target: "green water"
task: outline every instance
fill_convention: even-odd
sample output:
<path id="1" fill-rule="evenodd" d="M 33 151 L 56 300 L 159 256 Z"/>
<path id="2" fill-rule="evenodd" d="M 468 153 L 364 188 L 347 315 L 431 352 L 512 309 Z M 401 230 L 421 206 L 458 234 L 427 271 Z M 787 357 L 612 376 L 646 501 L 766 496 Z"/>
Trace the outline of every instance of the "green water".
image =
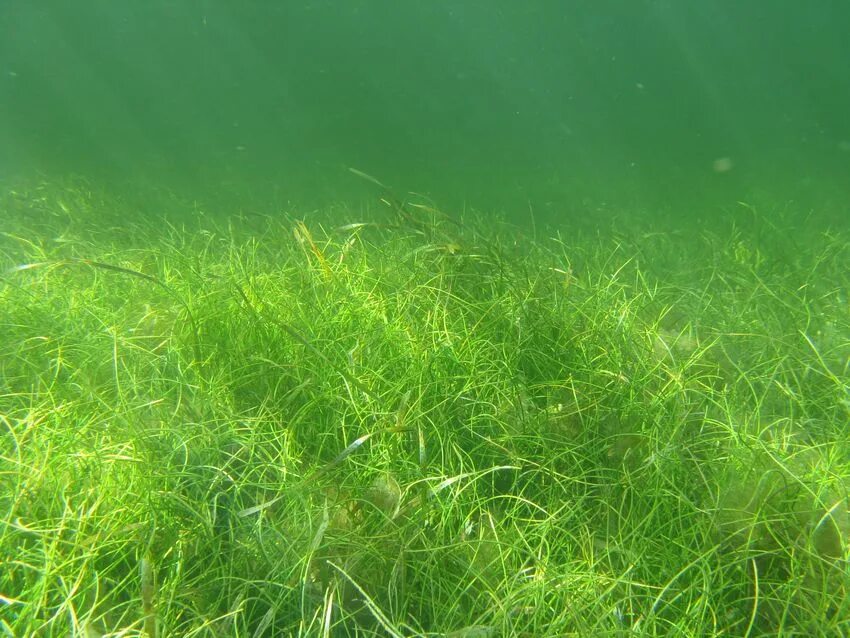
<path id="1" fill-rule="evenodd" d="M 248 202 L 293 202 L 307 206 L 366 199 L 375 193 L 343 171 L 353 165 L 402 190 L 426 193 L 446 207 L 506 211 L 522 222 L 530 211 L 556 223 L 612 209 L 709 216 L 740 201 L 830 211 L 836 220 L 846 214 L 850 179 L 850 62 L 850 3 L 834 0 L 817 3 L 714 1 L 483 0 L 412 2 L 386 0 L 251 2 L 234 3 L 211 0 L 120 2 L 109 0 L 27 2 L 7 0 L 0 9 L 0 176 L 83 174 L 116 188 L 170 188 L 190 198 L 244 206 Z"/>

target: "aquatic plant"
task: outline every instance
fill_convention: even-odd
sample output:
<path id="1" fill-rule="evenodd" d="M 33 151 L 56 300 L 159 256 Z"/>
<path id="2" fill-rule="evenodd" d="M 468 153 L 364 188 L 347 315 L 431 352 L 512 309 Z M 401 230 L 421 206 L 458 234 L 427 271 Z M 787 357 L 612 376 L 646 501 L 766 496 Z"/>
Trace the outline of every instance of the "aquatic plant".
<path id="1" fill-rule="evenodd" d="M 850 322 L 846 307 L 848 235 L 784 234 L 779 255 L 763 229 L 757 237 L 717 225 L 680 236 L 619 226 L 610 232 L 535 240 L 506 225 L 444 215 L 405 205 L 414 222 L 382 204 L 370 213 L 239 219 L 196 214 L 191 204 L 166 223 L 133 219 L 122 200 L 75 182 L 20 186 L 0 199 L 9 230 L 0 237 L 0 426 L 0 561 L 0 628 L 9 635 L 372 635 L 473 637 L 507 635 L 843 635 L 848 629 L 847 405 Z M 791 236 L 794 261 L 784 260 Z"/>

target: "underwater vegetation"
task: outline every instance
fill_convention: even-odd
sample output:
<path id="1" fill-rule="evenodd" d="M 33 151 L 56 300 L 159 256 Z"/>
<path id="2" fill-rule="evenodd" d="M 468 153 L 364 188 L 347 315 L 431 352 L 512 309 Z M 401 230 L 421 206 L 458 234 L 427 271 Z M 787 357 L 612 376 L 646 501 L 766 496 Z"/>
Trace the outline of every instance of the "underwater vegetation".
<path id="1" fill-rule="evenodd" d="M 748 210 L 748 225 L 712 226 L 677 234 L 624 225 L 606 232 L 526 236 L 506 223 L 475 215 L 456 219 L 422 197 L 396 195 L 372 177 L 359 174 L 378 188 L 382 203 L 365 212 L 203 215 L 174 199 L 162 218 L 136 218 L 127 202 L 81 181 L 10 185 L 0 199 L 5 224 L 0 241 L 0 630 L 10 636 L 598 636 L 841 636 L 850 633 L 848 601 L 850 362 L 850 236 L 843 230 L 785 228 Z"/>

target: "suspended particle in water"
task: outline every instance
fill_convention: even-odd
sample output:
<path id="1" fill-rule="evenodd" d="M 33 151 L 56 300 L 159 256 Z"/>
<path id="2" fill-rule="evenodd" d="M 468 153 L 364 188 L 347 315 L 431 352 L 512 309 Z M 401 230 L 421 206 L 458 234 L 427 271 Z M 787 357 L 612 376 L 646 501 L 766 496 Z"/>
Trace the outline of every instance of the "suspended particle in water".
<path id="1" fill-rule="evenodd" d="M 734 166 L 732 159 L 729 157 L 721 157 L 715 159 L 712 163 L 712 168 L 715 173 L 724 173 L 728 172 L 732 170 Z"/>

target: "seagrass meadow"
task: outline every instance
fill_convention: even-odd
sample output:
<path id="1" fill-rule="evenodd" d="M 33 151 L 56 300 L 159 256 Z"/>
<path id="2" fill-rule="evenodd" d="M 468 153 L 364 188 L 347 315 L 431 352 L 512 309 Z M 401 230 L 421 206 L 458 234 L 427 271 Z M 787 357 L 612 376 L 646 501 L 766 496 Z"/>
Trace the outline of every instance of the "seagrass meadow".
<path id="1" fill-rule="evenodd" d="M 702 0 L 144 0 L 1 0 L 0 5 L 0 638 L 847 638 L 850 634 L 850 2 Z"/>
<path id="2" fill-rule="evenodd" d="M 739 202 L 724 223 L 694 223 L 686 231 L 646 222 L 571 229 L 518 227 L 491 215 L 443 212 L 438 202 L 383 188 L 370 207 L 211 213 L 176 196 L 159 201 L 160 215 L 138 215 L 129 200 L 85 179 L 6 183 L 0 200 L 0 579 L 0 633 L 10 636 L 440 636 L 454 638 L 513 636 L 846 636 L 850 631 L 848 551 L 850 466 L 850 235 L 845 227 L 802 223 L 792 207 L 761 208 Z"/>

